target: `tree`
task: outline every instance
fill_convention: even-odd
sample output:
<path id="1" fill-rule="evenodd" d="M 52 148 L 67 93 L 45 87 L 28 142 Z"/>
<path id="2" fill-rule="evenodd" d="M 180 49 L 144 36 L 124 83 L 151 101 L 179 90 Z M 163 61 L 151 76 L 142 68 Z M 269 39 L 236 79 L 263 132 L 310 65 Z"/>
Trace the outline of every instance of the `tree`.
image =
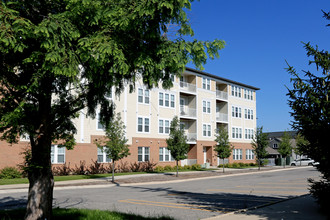
<path id="1" fill-rule="evenodd" d="M 112 160 L 112 182 L 114 182 L 114 172 L 115 162 L 126 157 L 130 155 L 129 150 L 129 146 L 126 144 L 128 140 L 125 136 L 125 126 L 121 119 L 120 113 L 117 113 L 117 114 L 109 123 L 105 131 L 106 135 L 106 140 L 98 140 L 95 142 L 98 148 L 105 151 L 106 155 Z"/>
<path id="2" fill-rule="evenodd" d="M 48 1 L 41 0 L 27 1 L 6 0 L 0 2 L 0 137 L 10 143 L 17 143 L 19 135 L 26 135 L 30 138 L 31 152 L 31 159 L 28 173 L 29 185 L 26 219 L 51 219 L 52 213 L 53 188 L 54 184 L 50 161 L 51 144 L 58 140 L 69 149 L 74 147 L 76 128 L 71 119 L 78 118 L 80 110 L 86 111 L 87 116 L 95 117 L 96 106 L 100 106 L 100 120 L 106 123 L 111 122 L 113 104 L 105 95 L 112 87 L 116 87 L 116 94 L 120 93 L 125 85 L 129 85 L 131 92 L 134 88 L 135 78 L 140 77 L 148 88 L 156 87 L 160 82 L 164 88 L 172 87 L 171 74 L 179 77 L 188 62 L 193 62 L 200 70 L 208 58 L 219 58 L 218 51 L 224 47 L 224 41 L 218 40 L 211 41 L 185 40 L 185 36 L 194 36 L 185 11 L 191 7 L 191 0 L 176 0 L 172 1 L 158 0 L 143 1 L 129 0 L 86 0 L 82 1 L 68 0 L 64 1 L 60 0 Z M 174 35 L 169 38 L 167 24 L 177 24 Z"/>
<path id="3" fill-rule="evenodd" d="M 255 135 L 252 140 L 252 144 L 253 150 L 257 160 L 258 164 L 258 169 L 260 170 L 262 159 L 264 159 L 268 154 L 266 150 L 266 148 L 268 145 L 268 141 L 267 134 L 263 133 L 263 127 L 258 127 L 256 133 L 255 131 Z"/>
<path id="4" fill-rule="evenodd" d="M 279 145 L 278 151 L 281 155 L 282 159 L 284 158 L 284 166 L 285 168 L 286 161 L 286 157 L 287 157 L 292 154 L 292 147 L 290 141 L 291 137 L 288 132 L 284 132 L 283 136 L 281 137 L 281 141 Z"/>
<path id="5" fill-rule="evenodd" d="M 300 156 L 300 159 L 302 154 L 303 156 L 303 150 L 301 149 L 304 149 L 308 144 L 309 146 L 309 142 L 299 133 L 298 133 L 295 139 L 296 141 L 296 147 L 293 148 L 293 150 L 295 154 Z M 301 159 L 300 161 L 300 166 L 301 164 Z"/>
<path id="6" fill-rule="evenodd" d="M 317 169 L 323 174 L 323 180 L 319 181 L 312 181 L 311 192 L 312 194 L 326 211 L 328 211 L 328 199 L 330 195 L 330 152 L 328 136 L 329 136 L 330 124 L 330 103 L 329 99 L 330 93 L 330 77 L 329 73 L 330 67 L 330 56 L 328 51 L 324 50 L 319 50 L 317 46 L 313 47 L 310 43 L 303 43 L 307 52 L 307 56 L 313 59 L 309 61 L 309 65 L 315 65 L 316 69 L 314 74 L 310 71 L 303 71 L 303 75 L 299 74 L 293 67 L 288 64 L 287 72 L 292 76 L 291 81 L 293 85 L 292 89 L 288 89 L 289 105 L 292 109 L 291 116 L 293 117 L 292 128 L 301 133 L 310 144 L 300 147 L 304 154 L 319 162 Z M 330 20 L 330 12 L 327 13 L 323 11 L 324 17 L 328 20 Z"/>
<path id="7" fill-rule="evenodd" d="M 170 132 L 169 137 L 170 138 L 166 139 L 167 147 L 175 161 L 176 161 L 176 166 L 177 170 L 176 175 L 178 178 L 178 160 L 182 160 L 187 158 L 187 154 L 189 150 L 189 144 L 187 144 L 187 138 L 184 132 L 184 129 L 180 127 L 180 122 L 177 116 L 175 116 L 171 122 L 170 127 Z"/>
<path id="8" fill-rule="evenodd" d="M 224 165 L 224 159 L 230 157 L 231 154 L 233 149 L 229 143 L 228 132 L 226 128 L 222 127 L 221 128 L 217 130 L 215 135 L 216 137 L 215 141 L 216 141 L 217 144 L 215 145 L 214 150 L 215 151 L 217 152 L 217 156 L 221 159 L 223 160 L 223 172 L 225 172 Z"/>

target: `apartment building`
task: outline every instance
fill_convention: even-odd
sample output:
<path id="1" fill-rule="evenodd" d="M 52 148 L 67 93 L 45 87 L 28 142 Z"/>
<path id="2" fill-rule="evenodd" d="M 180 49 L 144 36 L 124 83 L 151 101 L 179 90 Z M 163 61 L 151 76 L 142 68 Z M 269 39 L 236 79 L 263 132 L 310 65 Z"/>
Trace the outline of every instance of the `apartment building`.
<path id="1" fill-rule="evenodd" d="M 113 90 L 109 94 L 109 99 L 113 100 L 116 105 L 116 112 L 120 112 L 123 121 L 126 126 L 126 135 L 129 142 L 131 155 L 122 160 L 129 162 L 146 161 L 152 161 L 160 165 L 174 165 L 174 161 L 167 149 L 166 140 L 169 135 L 170 123 L 174 116 L 178 116 L 188 138 L 189 150 L 186 160 L 180 161 L 181 165 L 202 164 L 207 162 L 214 166 L 220 164 L 214 150 L 216 129 L 221 126 L 228 129 L 230 143 L 234 148 L 228 163 L 237 162 L 255 162 L 251 144 L 252 137 L 256 128 L 256 92 L 258 88 L 187 67 L 181 78 L 173 78 L 173 87 L 168 90 L 162 88 L 162 86 L 148 90 L 141 81 L 137 80 L 135 92 L 130 93 L 128 88 L 124 89 L 120 96 L 115 96 Z M 85 116 L 85 110 L 81 110 L 79 118 L 74 121 L 78 131 L 75 136 L 77 144 L 73 150 L 69 150 L 57 145 L 52 145 L 52 164 L 70 163 L 71 167 L 84 161 L 88 164 L 96 160 L 101 163 L 107 163 L 111 161 L 103 151 L 95 146 L 94 141 L 105 134 L 102 126 L 99 122 L 98 117 L 94 119 Z M 21 153 L 26 146 L 28 140 L 21 139 L 20 144 L 9 146 L 5 142 L 0 143 L 3 147 L 0 156 L 0 169 L 5 166 L 13 166 L 22 161 Z"/>

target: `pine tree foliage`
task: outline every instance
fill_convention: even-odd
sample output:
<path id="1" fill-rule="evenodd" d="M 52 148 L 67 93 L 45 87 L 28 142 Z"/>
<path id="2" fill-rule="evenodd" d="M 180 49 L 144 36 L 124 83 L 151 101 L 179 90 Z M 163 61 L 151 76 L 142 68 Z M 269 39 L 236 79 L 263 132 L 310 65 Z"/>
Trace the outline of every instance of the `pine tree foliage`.
<path id="1" fill-rule="evenodd" d="M 310 71 L 303 71 L 303 74 L 299 74 L 293 67 L 288 64 L 287 70 L 292 77 L 291 81 L 293 85 L 293 89 L 288 89 L 289 105 L 292 110 L 291 114 L 293 118 L 292 127 L 300 133 L 309 143 L 301 147 L 302 152 L 312 158 L 320 164 L 317 167 L 322 174 L 324 179 L 320 182 L 312 181 L 311 193 L 317 198 L 319 203 L 328 211 L 328 199 L 330 195 L 330 150 L 328 137 L 330 129 L 330 103 L 329 99 L 330 93 L 330 77 L 329 73 L 330 69 L 330 56 L 328 50 L 320 50 L 317 46 L 313 47 L 310 43 L 304 43 L 304 46 L 307 52 L 307 56 L 313 58 L 309 61 L 309 65 L 313 65 L 317 68 L 315 74 Z M 324 17 L 328 20 L 330 20 L 330 12 L 323 12 Z"/>

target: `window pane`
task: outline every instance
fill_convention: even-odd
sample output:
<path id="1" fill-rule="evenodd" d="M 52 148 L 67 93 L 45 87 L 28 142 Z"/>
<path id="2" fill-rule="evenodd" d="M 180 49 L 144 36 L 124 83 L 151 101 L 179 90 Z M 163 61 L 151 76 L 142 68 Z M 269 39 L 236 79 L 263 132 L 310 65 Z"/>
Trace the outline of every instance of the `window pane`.
<path id="1" fill-rule="evenodd" d="M 145 103 L 148 104 L 149 104 L 149 90 L 145 90 Z"/>
<path id="2" fill-rule="evenodd" d="M 142 89 L 138 89 L 138 101 L 139 103 L 143 103 L 143 90 Z"/>
<path id="3" fill-rule="evenodd" d="M 163 120 L 159 120 L 159 133 L 163 133 Z"/>
<path id="4" fill-rule="evenodd" d="M 165 106 L 168 107 L 169 107 L 169 94 L 165 94 Z"/>
<path id="5" fill-rule="evenodd" d="M 60 163 L 64 163 L 64 155 L 58 155 L 58 161 L 56 162 Z"/>
<path id="6" fill-rule="evenodd" d="M 99 163 L 103 163 L 104 162 L 103 159 L 103 155 L 98 155 L 97 158 L 97 162 Z"/>
<path id="7" fill-rule="evenodd" d="M 168 134 L 169 134 L 170 127 L 169 124 L 170 124 L 168 120 L 165 120 L 165 133 Z"/>
<path id="8" fill-rule="evenodd" d="M 163 106 L 163 93 L 159 93 L 159 105 L 162 106 Z"/>
<path id="9" fill-rule="evenodd" d="M 149 119 L 147 118 L 145 118 L 145 131 L 143 132 L 149 132 Z"/>

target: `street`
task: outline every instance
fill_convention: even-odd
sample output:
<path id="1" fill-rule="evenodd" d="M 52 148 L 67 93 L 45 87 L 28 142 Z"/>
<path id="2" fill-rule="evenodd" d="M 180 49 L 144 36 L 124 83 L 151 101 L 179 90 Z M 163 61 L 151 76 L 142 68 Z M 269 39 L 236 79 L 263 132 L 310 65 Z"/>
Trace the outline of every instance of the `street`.
<path id="1" fill-rule="evenodd" d="M 275 203 L 293 197 L 303 195 L 308 193 L 308 178 L 319 179 L 319 172 L 313 167 L 301 167 L 295 168 L 282 169 L 252 173 L 246 173 L 223 176 L 215 178 L 206 178 L 202 180 L 192 180 L 174 183 L 148 184 L 135 184 L 120 186 L 113 185 L 89 187 L 54 188 L 54 207 L 69 208 L 79 208 L 109 210 L 139 214 L 146 216 L 170 216 L 176 219 L 200 219 L 215 216 L 234 211 L 254 207 Z M 20 207 L 25 205 L 27 193 L 12 193 L 10 194 L 0 194 L 0 209 Z"/>

